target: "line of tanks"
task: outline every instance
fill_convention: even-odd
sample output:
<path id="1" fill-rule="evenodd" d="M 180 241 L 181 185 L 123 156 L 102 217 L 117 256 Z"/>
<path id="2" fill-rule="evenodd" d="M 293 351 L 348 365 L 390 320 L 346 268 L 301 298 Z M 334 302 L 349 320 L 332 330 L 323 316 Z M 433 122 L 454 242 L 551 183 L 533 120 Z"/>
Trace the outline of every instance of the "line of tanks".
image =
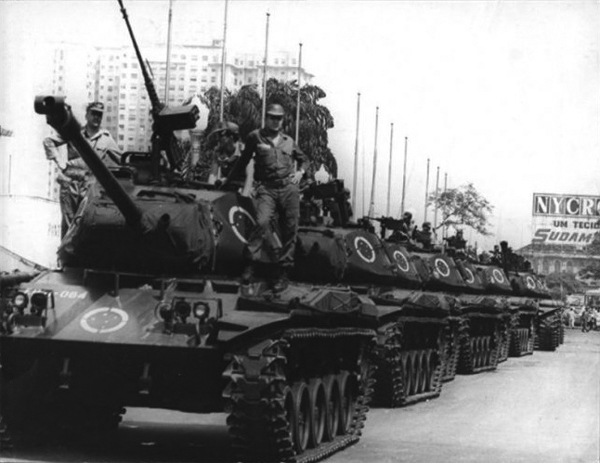
<path id="1" fill-rule="evenodd" d="M 344 212 L 344 188 L 340 180 L 306 190 L 292 281 L 284 291 L 275 294 L 261 278 L 247 285 L 241 284 L 242 251 L 253 222 L 253 202 L 235 192 L 184 179 L 175 172 L 157 169 L 151 158 L 137 158 L 119 169 L 107 169 L 81 134 L 80 127 L 62 98 L 38 97 L 34 108 L 80 152 L 96 179 L 57 253 L 63 268 L 22 277 L 2 276 L 0 319 L 0 447 L 2 451 L 52 432 L 75 438 L 102 431 L 108 438 L 117 428 L 127 407 L 163 408 L 198 413 L 226 412 L 232 444 L 243 461 L 317 461 L 358 441 L 371 403 L 383 407 L 398 407 L 439 396 L 444 383 L 459 375 L 493 370 L 508 357 L 532 354 L 535 347 L 554 351 L 562 341 L 561 304 L 551 299 L 542 279 L 532 273 L 470 260 L 462 256 L 415 248 L 375 234 L 368 220 L 352 223 Z M 320 202 L 337 211 L 336 226 L 322 226 Z M 277 226 L 265 239 L 276 248 Z"/>

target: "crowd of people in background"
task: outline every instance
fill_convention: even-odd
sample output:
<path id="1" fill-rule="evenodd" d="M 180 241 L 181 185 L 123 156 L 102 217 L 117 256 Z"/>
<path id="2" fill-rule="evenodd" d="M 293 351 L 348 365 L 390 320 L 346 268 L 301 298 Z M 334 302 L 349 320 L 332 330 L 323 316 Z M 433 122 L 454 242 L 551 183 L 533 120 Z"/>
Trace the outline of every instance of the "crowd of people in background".
<path id="1" fill-rule="evenodd" d="M 573 329 L 580 327 L 582 332 L 588 332 L 600 329 L 600 308 L 584 307 L 576 307 L 570 306 L 563 313 L 563 322 L 566 327 Z"/>

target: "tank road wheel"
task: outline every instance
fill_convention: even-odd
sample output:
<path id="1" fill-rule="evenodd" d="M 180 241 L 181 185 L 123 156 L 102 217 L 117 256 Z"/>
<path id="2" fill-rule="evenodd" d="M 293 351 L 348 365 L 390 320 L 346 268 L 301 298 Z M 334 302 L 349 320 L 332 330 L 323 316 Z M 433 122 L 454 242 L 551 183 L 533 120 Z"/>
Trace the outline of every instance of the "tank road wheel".
<path id="1" fill-rule="evenodd" d="M 412 366 L 413 382 L 413 386 L 412 395 L 415 395 L 419 393 L 421 389 L 421 378 L 420 355 L 420 351 L 412 351 Z"/>
<path id="2" fill-rule="evenodd" d="M 481 365 L 481 350 L 480 346 L 481 338 L 479 337 L 475 337 L 472 342 L 473 348 L 472 346 L 473 354 L 473 367 L 478 369 Z"/>
<path id="3" fill-rule="evenodd" d="M 420 369 L 421 373 L 420 386 L 420 393 L 427 392 L 428 388 L 429 366 L 427 353 L 427 349 L 420 351 Z"/>
<path id="4" fill-rule="evenodd" d="M 339 384 L 335 376 L 330 374 L 325 377 L 323 382 L 326 398 L 326 416 L 324 434 L 324 440 L 329 441 L 333 440 L 337 434 L 340 426 L 341 414 L 341 408 L 340 391 Z"/>
<path id="5" fill-rule="evenodd" d="M 294 383 L 292 387 L 294 410 L 292 426 L 292 434 L 294 442 L 294 448 L 299 455 L 304 452 L 308 445 L 310 434 L 311 408 L 309 390 L 304 381 Z"/>
<path id="6" fill-rule="evenodd" d="M 423 391 L 428 392 L 432 390 L 433 379 L 433 375 L 435 370 L 432 360 L 433 354 L 433 349 L 427 349 L 424 353 L 424 366 L 425 374 L 423 384 Z"/>
<path id="7" fill-rule="evenodd" d="M 410 395 L 410 391 L 412 387 L 412 381 L 411 370 L 410 357 L 408 352 L 403 352 L 401 355 L 402 368 L 403 378 L 403 388 L 404 394 L 403 392 L 404 398 Z"/>
<path id="8" fill-rule="evenodd" d="M 309 446 L 313 448 L 317 447 L 323 440 L 324 432 L 326 424 L 326 417 L 328 409 L 326 400 L 327 400 L 325 389 L 322 381 L 318 378 L 312 378 L 309 383 L 308 387 L 309 391 L 311 415 L 310 419 L 311 429 L 309 442 Z"/>
<path id="9" fill-rule="evenodd" d="M 341 405 L 341 415 L 340 426 L 338 432 L 340 434 L 347 434 L 351 429 L 354 410 L 357 404 L 356 384 L 354 379 L 346 370 L 338 375 L 338 381 L 340 389 Z"/>

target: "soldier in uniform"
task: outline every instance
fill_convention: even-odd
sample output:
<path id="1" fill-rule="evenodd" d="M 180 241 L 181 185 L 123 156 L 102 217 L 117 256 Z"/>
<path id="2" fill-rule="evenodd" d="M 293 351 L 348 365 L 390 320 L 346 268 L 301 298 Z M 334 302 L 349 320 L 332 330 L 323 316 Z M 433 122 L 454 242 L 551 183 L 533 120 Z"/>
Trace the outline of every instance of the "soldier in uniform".
<path id="1" fill-rule="evenodd" d="M 278 277 L 273 287 L 274 291 L 281 291 L 287 287 L 287 273 L 294 263 L 294 254 L 300 211 L 300 200 L 299 183 L 305 173 L 309 161 L 292 138 L 281 132 L 285 113 L 284 108 L 279 104 L 269 104 L 266 110 L 265 128 L 255 130 L 249 134 L 239 162 L 232 174 L 245 168 L 251 160 L 254 160 L 254 179 L 257 184 L 255 194 L 256 204 L 257 224 L 249 238 L 246 257 L 247 263 L 242 276 L 243 282 L 248 282 L 253 276 L 254 264 L 261 259 L 263 245 L 263 238 L 269 234 L 269 222 L 278 214 L 282 245 L 277 261 Z M 252 176 L 248 176 L 242 193 L 248 195 L 252 184 Z"/>
<path id="2" fill-rule="evenodd" d="M 211 141 L 216 144 L 214 157 L 211 164 L 208 182 L 213 184 L 218 180 L 226 179 L 241 155 L 241 145 L 239 141 L 239 126 L 232 122 L 224 121 L 219 123 L 217 127 L 210 135 Z M 243 175 L 238 175 L 239 176 L 231 181 L 244 182 Z M 249 166 L 253 165 L 250 162 Z"/>
<path id="3" fill-rule="evenodd" d="M 415 230 L 414 237 L 416 241 L 422 245 L 423 249 L 432 249 L 433 245 L 433 240 L 431 227 L 431 223 L 426 221 L 422 225 L 422 230 Z"/>
<path id="4" fill-rule="evenodd" d="M 55 161 L 60 171 L 56 181 L 60 184 L 60 204 L 62 217 L 61 226 L 61 239 L 66 234 L 87 191 L 91 180 L 91 172 L 77 151 L 69 144 L 67 148 L 67 159 L 62 159 L 57 148 L 68 143 L 56 134 L 44 139 L 43 144 L 47 160 Z M 121 153 L 116 143 L 108 131 L 101 128 L 104 106 L 102 102 L 96 101 L 87 105 L 85 118 L 86 122 L 82 129 L 83 136 L 95 150 L 102 161 L 109 167 L 115 167 L 121 164 Z"/>
<path id="5" fill-rule="evenodd" d="M 447 241 L 449 247 L 453 248 L 456 250 L 465 250 L 466 248 L 466 241 L 463 236 L 463 231 L 461 230 L 457 230 L 454 236 L 453 236 L 447 238 L 443 238 Z"/>

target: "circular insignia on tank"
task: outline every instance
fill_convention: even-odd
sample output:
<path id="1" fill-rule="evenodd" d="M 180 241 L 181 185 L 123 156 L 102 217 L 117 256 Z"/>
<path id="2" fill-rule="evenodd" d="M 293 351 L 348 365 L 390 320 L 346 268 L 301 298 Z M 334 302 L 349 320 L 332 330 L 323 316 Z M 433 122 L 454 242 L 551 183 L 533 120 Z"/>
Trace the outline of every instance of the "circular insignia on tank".
<path id="1" fill-rule="evenodd" d="M 493 279 L 499 283 L 503 283 L 505 282 L 505 278 L 502 272 L 498 269 L 493 269 L 492 272 Z"/>
<path id="2" fill-rule="evenodd" d="M 466 282 L 470 284 L 472 284 L 475 282 L 475 278 L 473 273 L 470 268 L 464 268 L 464 270 L 467 275 L 467 276 L 465 279 Z"/>
<path id="3" fill-rule="evenodd" d="M 535 290 L 536 286 L 534 279 L 530 276 L 527 276 L 526 279 L 526 284 L 528 288 L 533 290 L 534 288 Z"/>
<path id="4" fill-rule="evenodd" d="M 408 272 L 409 270 L 409 263 L 406 257 L 401 251 L 397 250 L 393 251 L 393 256 L 399 268 L 404 272 Z"/>
<path id="5" fill-rule="evenodd" d="M 117 331 L 124 327 L 127 323 L 129 319 L 129 315 L 121 309 L 115 308 L 102 307 L 91 310 L 81 318 L 80 323 L 81 327 L 86 331 L 96 334 L 105 333 L 109 333 Z"/>
<path id="6" fill-rule="evenodd" d="M 239 240 L 245 244 L 247 244 L 246 236 L 248 236 L 256 222 L 249 212 L 240 206 L 234 206 L 229 209 L 228 219 L 234 233 Z"/>
<path id="7" fill-rule="evenodd" d="M 440 258 L 436 258 L 434 262 L 435 269 L 444 277 L 448 277 L 450 274 L 450 269 L 448 265 L 444 260 Z"/>
<path id="8" fill-rule="evenodd" d="M 354 246 L 358 254 L 365 262 L 370 263 L 374 263 L 376 255 L 375 251 L 371 243 L 367 239 L 362 236 L 357 236 L 354 240 Z"/>

